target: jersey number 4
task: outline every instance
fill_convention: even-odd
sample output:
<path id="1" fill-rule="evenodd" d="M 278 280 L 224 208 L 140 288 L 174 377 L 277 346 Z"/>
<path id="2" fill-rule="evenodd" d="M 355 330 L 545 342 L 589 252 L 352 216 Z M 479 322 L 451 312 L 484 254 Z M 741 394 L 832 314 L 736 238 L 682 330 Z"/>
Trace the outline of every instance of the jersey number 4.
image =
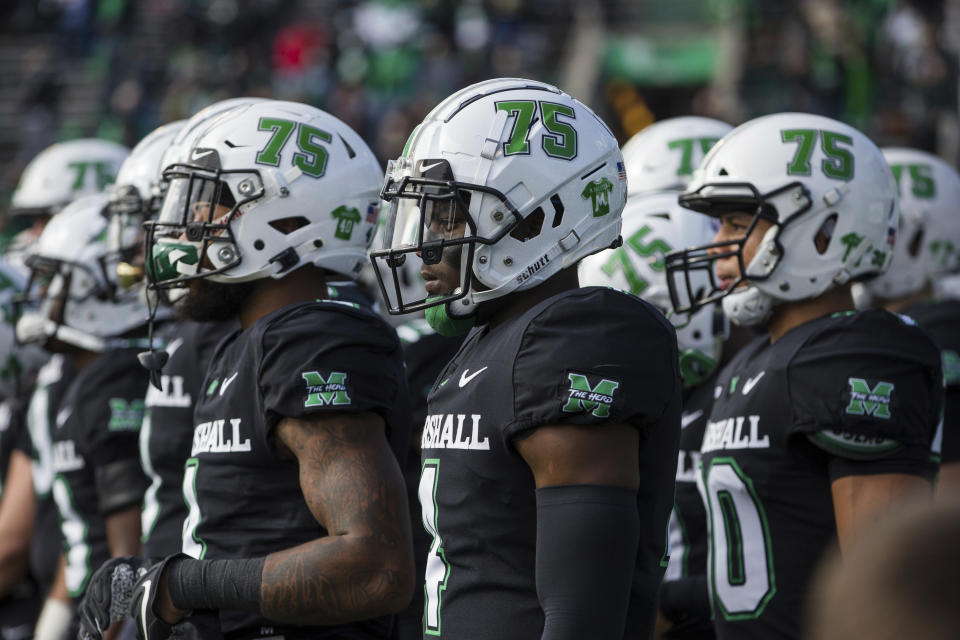
<path id="1" fill-rule="evenodd" d="M 751 482 L 733 458 L 717 458 L 705 463 L 705 470 L 698 478 L 698 488 L 707 505 L 711 540 L 708 568 L 714 599 L 726 620 L 741 620 L 759 617 L 776 591 L 771 540 L 766 515 Z"/>
<path id="2" fill-rule="evenodd" d="M 437 527 L 438 517 L 436 495 L 439 477 L 439 459 L 427 459 L 424 463 L 418 490 L 422 511 L 422 522 L 427 532 L 432 536 L 432 540 L 427 560 L 425 576 L 425 608 L 424 617 L 425 633 L 429 635 L 441 635 L 441 619 L 440 610 L 442 595 L 446 587 L 450 572 L 450 565 L 446 560 L 441 537 Z"/>

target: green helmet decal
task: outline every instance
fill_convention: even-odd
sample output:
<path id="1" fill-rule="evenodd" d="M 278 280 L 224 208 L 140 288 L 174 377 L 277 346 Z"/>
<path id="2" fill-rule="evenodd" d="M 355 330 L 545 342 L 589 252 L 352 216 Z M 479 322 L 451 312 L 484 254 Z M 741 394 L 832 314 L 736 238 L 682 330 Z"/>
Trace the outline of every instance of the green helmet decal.
<path id="1" fill-rule="evenodd" d="M 199 261 L 198 249 L 196 245 L 184 242 L 168 241 L 162 241 L 155 244 L 151 253 L 151 257 L 146 266 L 152 279 L 157 282 L 161 282 L 173 279 L 196 272 Z M 181 265 L 194 268 L 185 272 L 180 269 Z"/>

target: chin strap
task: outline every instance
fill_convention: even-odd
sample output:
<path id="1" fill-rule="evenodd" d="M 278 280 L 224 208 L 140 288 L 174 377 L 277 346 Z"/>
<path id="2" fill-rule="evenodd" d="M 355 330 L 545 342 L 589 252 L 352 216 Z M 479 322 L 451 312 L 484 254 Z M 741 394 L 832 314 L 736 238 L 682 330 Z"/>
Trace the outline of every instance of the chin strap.
<path id="1" fill-rule="evenodd" d="M 161 371 L 170 356 L 164 349 L 154 350 L 153 345 L 153 335 L 160 303 L 160 295 L 152 295 L 148 293 L 145 297 L 147 302 L 149 315 L 148 320 L 147 351 L 138 353 L 138 359 L 141 365 L 148 370 L 150 384 L 162 392 Z"/>

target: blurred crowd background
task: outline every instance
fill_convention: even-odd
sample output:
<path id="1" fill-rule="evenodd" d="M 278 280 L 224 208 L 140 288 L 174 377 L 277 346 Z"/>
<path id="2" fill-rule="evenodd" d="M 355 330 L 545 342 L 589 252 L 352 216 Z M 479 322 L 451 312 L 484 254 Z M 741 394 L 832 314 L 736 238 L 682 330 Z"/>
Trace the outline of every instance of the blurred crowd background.
<path id="1" fill-rule="evenodd" d="M 233 96 L 263 96 L 307 102 L 334 113 L 362 134 L 383 162 L 398 155 L 410 130 L 443 97 L 475 81 L 496 76 L 529 77 L 555 83 L 600 112 L 623 142 L 656 119 L 687 114 L 712 116 L 736 124 L 759 114 L 788 110 L 809 111 L 844 120 L 867 132 L 880 146 L 902 144 L 936 152 L 956 165 L 960 155 L 958 92 L 960 53 L 960 0 L 361 0 L 6 0 L 0 4 L 0 211 L 6 208 L 23 166 L 40 150 L 55 141 L 95 135 L 131 146 L 158 124 L 187 117 L 213 101 Z"/>

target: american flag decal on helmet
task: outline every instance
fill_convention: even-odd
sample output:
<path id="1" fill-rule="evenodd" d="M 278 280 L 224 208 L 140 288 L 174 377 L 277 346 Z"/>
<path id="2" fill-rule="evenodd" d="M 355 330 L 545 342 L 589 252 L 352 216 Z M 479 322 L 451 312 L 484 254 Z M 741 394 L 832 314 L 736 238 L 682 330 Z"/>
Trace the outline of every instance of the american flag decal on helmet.
<path id="1" fill-rule="evenodd" d="M 367 208 L 365 218 L 365 222 L 372 224 L 377 224 L 378 220 L 379 206 L 375 203 L 370 203 Z"/>
<path id="2" fill-rule="evenodd" d="M 617 166 L 618 178 L 622 181 L 626 181 L 626 173 L 625 168 L 623 162 L 617 162 Z"/>

